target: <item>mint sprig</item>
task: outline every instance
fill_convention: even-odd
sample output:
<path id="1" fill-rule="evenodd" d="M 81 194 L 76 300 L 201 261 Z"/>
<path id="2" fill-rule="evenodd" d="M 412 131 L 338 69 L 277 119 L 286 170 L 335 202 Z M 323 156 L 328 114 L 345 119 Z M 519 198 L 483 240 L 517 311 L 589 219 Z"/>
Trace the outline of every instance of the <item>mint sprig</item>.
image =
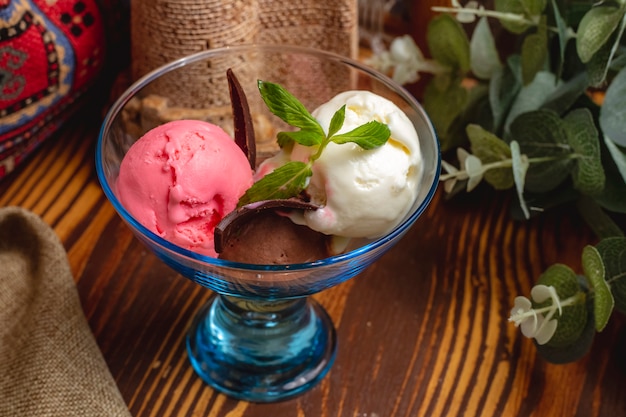
<path id="1" fill-rule="evenodd" d="M 312 153 L 307 162 L 291 161 L 278 168 L 255 183 L 240 199 L 238 203 L 239 207 L 255 202 L 276 199 L 286 199 L 298 196 L 307 186 L 309 178 L 312 174 L 313 163 L 320 158 L 323 152 L 330 142 L 338 144 L 354 143 L 364 149 L 369 150 L 382 146 L 387 142 L 390 136 L 390 131 L 387 125 L 375 120 L 355 128 L 348 132 L 338 134 L 345 121 L 345 104 L 334 113 L 327 133 L 299 100 L 279 84 L 258 80 L 258 87 L 262 98 L 271 112 L 288 124 L 301 130 L 279 132 L 277 136 L 278 143 L 282 148 L 293 142 L 308 147 L 317 147 L 317 151 Z"/>

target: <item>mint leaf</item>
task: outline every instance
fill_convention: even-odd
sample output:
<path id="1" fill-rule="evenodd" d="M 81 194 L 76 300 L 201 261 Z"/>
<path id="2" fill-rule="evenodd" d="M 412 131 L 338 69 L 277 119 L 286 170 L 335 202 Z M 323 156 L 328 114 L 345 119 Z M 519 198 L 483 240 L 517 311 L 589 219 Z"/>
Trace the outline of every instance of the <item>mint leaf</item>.
<path id="1" fill-rule="evenodd" d="M 280 148 L 285 148 L 290 146 L 293 145 L 294 141 L 291 136 L 295 133 L 293 132 L 278 132 L 277 135 L 277 142 Z"/>
<path id="2" fill-rule="evenodd" d="M 279 132 L 277 135 L 279 145 L 282 147 L 286 146 L 290 142 L 296 142 L 302 145 L 307 146 L 312 146 L 319 145 L 324 141 L 324 137 L 313 134 L 309 131 L 301 130 L 299 131 L 287 131 Z"/>
<path id="3" fill-rule="evenodd" d="M 608 322 L 614 307 L 614 300 L 609 287 L 605 279 L 605 270 L 601 255 L 595 247 L 588 245 L 583 248 L 582 259 L 582 265 L 585 276 L 589 279 L 593 293 L 595 325 L 597 331 L 602 331 Z"/>
<path id="4" fill-rule="evenodd" d="M 321 137 L 325 137 L 325 133 L 317 120 L 308 111 L 301 102 L 279 84 L 272 83 L 259 80 L 257 84 L 263 100 L 271 112 L 287 123 Z"/>
<path id="5" fill-rule="evenodd" d="M 343 105 L 333 116 L 329 125 L 328 138 L 334 135 L 340 130 L 343 125 L 345 119 L 345 115 L 346 105 Z"/>
<path id="6" fill-rule="evenodd" d="M 238 207 L 254 202 L 258 201 L 290 198 L 298 195 L 307 185 L 307 180 L 312 174 L 310 165 L 306 163 L 297 161 L 291 161 L 279 167 L 253 184 L 240 199 L 238 203 Z"/>
<path id="7" fill-rule="evenodd" d="M 381 146 L 386 143 L 390 136 L 390 130 L 387 125 L 373 120 L 350 131 L 345 133 L 333 136 L 329 139 L 333 142 L 338 144 L 342 144 L 350 142 L 355 143 L 364 149 L 369 150 Z"/>

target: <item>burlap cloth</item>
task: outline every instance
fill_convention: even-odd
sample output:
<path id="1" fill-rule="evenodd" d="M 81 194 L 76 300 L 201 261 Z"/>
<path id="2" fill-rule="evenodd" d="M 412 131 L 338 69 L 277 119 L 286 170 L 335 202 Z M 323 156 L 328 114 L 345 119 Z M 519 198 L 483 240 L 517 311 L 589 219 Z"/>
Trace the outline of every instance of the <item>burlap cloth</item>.
<path id="1" fill-rule="evenodd" d="M 37 216 L 21 208 L 7 207 L 0 209 L 0 416 L 64 416 L 126 416 L 130 415 L 85 319 L 64 248 L 52 229 Z"/>

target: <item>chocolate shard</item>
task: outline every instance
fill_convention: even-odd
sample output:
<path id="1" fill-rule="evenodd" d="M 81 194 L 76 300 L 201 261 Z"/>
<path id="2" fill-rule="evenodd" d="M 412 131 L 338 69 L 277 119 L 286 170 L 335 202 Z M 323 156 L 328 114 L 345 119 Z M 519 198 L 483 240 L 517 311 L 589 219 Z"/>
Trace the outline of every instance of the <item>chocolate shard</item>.
<path id="1" fill-rule="evenodd" d="M 295 198 L 284 199 L 266 200 L 248 204 L 238 208 L 227 215 L 218 223 L 214 230 L 214 243 L 216 252 L 221 253 L 231 238 L 237 234 L 240 227 L 254 216 L 267 210 L 289 210 L 293 209 L 300 210 L 315 210 L 319 208 L 318 205 L 293 197 Z"/>
<path id="2" fill-rule="evenodd" d="M 230 67 L 227 71 L 227 77 L 228 83 L 234 122 L 234 139 L 237 144 L 247 156 L 249 162 L 252 169 L 255 169 L 256 163 L 256 145 L 254 128 L 246 95 L 240 83 Z"/>

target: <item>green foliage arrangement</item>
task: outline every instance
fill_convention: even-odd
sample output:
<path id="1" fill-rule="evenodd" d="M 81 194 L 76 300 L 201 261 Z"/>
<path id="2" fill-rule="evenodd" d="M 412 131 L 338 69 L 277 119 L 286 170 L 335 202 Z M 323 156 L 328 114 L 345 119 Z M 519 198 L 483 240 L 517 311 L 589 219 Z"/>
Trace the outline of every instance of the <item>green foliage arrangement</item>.
<path id="1" fill-rule="evenodd" d="M 534 339 L 539 352 L 548 361 L 558 363 L 575 361 L 587 353 L 596 333 L 605 327 L 615 309 L 626 314 L 626 238 L 618 222 L 626 212 L 626 50 L 623 37 L 626 24 L 626 1 L 540 0 L 494 0 L 490 10 L 473 1 L 463 5 L 453 0 L 451 7 L 433 8 L 440 13 L 428 25 L 427 38 L 434 73 L 425 90 L 423 104 L 437 129 L 444 152 L 457 150 L 459 167 L 445 161 L 442 178 L 445 190 L 451 196 L 463 190 L 470 191 L 483 180 L 497 190 L 513 190 L 520 205 L 513 210 L 519 218 L 527 218 L 564 203 L 575 204 L 598 237 L 598 244 L 586 246 L 581 255 L 583 270 L 578 274 L 565 264 L 552 265 L 540 276 L 529 297 L 517 297 L 509 320 L 520 326 L 523 334 Z M 499 47 L 495 33 L 505 33 L 509 42 Z M 602 92 L 603 102 L 592 99 L 593 92 Z"/>

